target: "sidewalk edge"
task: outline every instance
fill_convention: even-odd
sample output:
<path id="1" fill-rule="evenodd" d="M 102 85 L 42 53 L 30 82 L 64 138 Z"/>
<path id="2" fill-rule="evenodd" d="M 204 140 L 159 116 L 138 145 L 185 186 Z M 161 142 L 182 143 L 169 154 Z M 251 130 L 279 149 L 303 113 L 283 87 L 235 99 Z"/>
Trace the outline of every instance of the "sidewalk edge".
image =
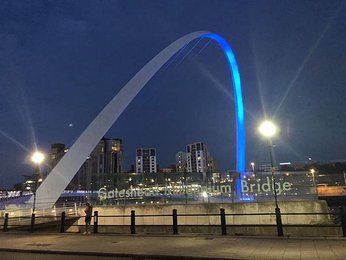
<path id="1" fill-rule="evenodd" d="M 218 260 L 234 260 L 247 259 L 245 258 L 222 258 L 194 256 L 167 255 L 143 254 L 116 253 L 108 252 L 79 251 L 57 250 L 53 250 L 31 249 L 7 248 L 0 248 L 0 252 L 28 253 L 44 254 L 67 255 L 82 255 L 86 256 L 115 257 L 127 257 L 135 259 L 174 259 L 193 260 L 200 259 L 211 260 L 209 259 Z"/>

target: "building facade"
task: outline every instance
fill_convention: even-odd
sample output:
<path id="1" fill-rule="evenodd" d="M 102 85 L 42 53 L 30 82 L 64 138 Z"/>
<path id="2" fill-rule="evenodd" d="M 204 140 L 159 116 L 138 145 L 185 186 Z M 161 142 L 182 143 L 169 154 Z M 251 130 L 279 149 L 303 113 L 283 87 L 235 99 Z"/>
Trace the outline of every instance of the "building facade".
<path id="1" fill-rule="evenodd" d="M 65 154 L 66 153 L 68 149 L 66 148 L 65 144 L 60 143 L 56 143 L 51 145 L 50 155 L 49 168 L 49 172 L 52 170 Z"/>
<path id="2" fill-rule="evenodd" d="M 157 171 L 157 162 L 156 149 L 154 148 L 138 148 L 136 151 L 136 163 L 135 165 L 136 173 L 156 173 Z"/>
<path id="3" fill-rule="evenodd" d="M 175 158 L 176 156 L 176 172 L 186 172 L 187 164 L 187 153 L 185 152 L 177 152 Z"/>
<path id="4" fill-rule="evenodd" d="M 66 190 L 97 190 L 101 187 L 114 188 L 116 184 L 116 174 L 123 172 L 123 148 L 121 139 L 114 139 L 102 138 L 101 140 L 92 152 L 86 159 L 86 160 L 70 183 L 67 187 Z M 64 144 L 53 144 L 51 147 L 50 168 L 52 169 L 59 161 L 68 150 Z"/>
<path id="5" fill-rule="evenodd" d="M 93 190 L 97 190 L 102 187 L 105 187 L 113 189 L 116 185 L 116 174 L 123 172 L 123 148 L 121 139 L 114 139 L 102 138 L 101 140 L 90 155 L 86 160 L 85 164 L 81 168 L 78 175 L 78 184 L 81 189 Z"/>
<path id="6" fill-rule="evenodd" d="M 208 171 L 208 159 L 209 155 L 208 153 L 207 146 L 202 142 L 197 142 L 195 143 L 189 144 L 186 146 L 187 162 L 187 166 L 186 168 L 187 172 L 204 172 L 204 173 Z"/>
<path id="7" fill-rule="evenodd" d="M 212 173 L 215 173 L 219 171 L 218 165 L 216 161 L 213 157 L 212 158 L 208 152 L 207 165 L 208 171 Z"/>

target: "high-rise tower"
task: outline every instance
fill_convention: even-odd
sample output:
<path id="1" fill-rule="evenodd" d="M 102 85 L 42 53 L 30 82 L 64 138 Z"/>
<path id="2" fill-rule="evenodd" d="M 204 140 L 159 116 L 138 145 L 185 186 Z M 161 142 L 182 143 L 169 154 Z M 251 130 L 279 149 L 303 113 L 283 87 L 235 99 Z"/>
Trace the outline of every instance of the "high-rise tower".
<path id="1" fill-rule="evenodd" d="M 136 151 L 136 162 L 135 166 L 137 174 L 138 173 L 156 173 L 157 171 L 157 164 L 156 149 L 154 148 L 138 148 Z"/>
<path id="2" fill-rule="evenodd" d="M 97 190 L 102 187 L 106 187 L 109 189 L 113 189 L 116 184 L 116 174 L 123 172 L 123 148 L 121 139 L 116 139 L 102 138 L 101 140 L 92 152 L 86 159 L 85 163 L 82 165 L 73 181 L 78 188 L 78 189 L 89 190 Z"/>
<path id="3" fill-rule="evenodd" d="M 187 153 L 185 152 L 178 152 L 176 155 L 176 172 L 183 172 L 187 171 Z"/>
<path id="4" fill-rule="evenodd" d="M 204 173 L 208 171 L 208 156 L 209 156 L 206 145 L 202 142 L 198 142 L 190 144 L 189 143 L 186 147 L 187 155 L 187 172 L 204 172 Z"/>
<path id="5" fill-rule="evenodd" d="M 61 159 L 63 157 L 67 150 L 65 146 L 65 144 L 60 143 L 56 143 L 51 145 L 50 156 L 49 167 L 51 171 Z"/>

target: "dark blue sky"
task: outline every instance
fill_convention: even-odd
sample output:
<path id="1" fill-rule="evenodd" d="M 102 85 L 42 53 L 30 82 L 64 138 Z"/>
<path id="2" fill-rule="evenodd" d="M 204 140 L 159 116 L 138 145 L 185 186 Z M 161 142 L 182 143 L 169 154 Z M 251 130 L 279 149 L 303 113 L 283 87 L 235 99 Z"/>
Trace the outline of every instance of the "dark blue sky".
<path id="1" fill-rule="evenodd" d="M 34 171 L 26 158 L 35 145 L 48 153 L 51 143 L 62 142 L 70 146 L 79 135 L 99 112 L 121 88 L 141 67 L 166 46 L 178 38 L 193 31 L 205 30 L 221 34 L 231 45 L 238 61 L 243 87 L 243 95 L 246 112 L 247 162 L 266 163 L 268 159 L 265 143 L 259 136 L 256 129 L 259 122 L 266 116 L 275 118 L 281 129 L 280 134 L 276 140 L 276 156 L 279 161 L 306 160 L 309 156 L 317 160 L 346 159 L 346 51 L 346 1 L 225 1 L 146 1 L 0 1 L 0 187 L 9 187 L 22 179 L 21 175 Z M 125 163 L 127 167 L 134 161 L 136 147 L 148 146 L 157 148 L 159 165 L 166 166 L 174 162 L 174 156 L 177 151 L 185 149 L 186 144 L 197 141 L 205 142 L 223 170 L 235 168 L 235 128 L 233 92 L 225 58 L 219 47 L 212 42 L 202 50 L 207 42 L 203 40 L 188 56 L 180 55 L 175 62 L 157 74 L 136 98 L 108 133 L 107 137 L 122 138 L 124 143 Z"/>

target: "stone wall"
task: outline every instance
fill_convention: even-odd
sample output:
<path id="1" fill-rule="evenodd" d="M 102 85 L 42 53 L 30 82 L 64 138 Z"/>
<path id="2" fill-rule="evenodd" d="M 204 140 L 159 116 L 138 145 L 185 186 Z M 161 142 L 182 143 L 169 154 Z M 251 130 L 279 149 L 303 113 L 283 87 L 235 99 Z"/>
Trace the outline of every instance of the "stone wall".
<path id="1" fill-rule="evenodd" d="M 169 204 L 165 205 L 140 205 L 118 206 L 98 206 L 94 207 L 94 211 L 98 211 L 99 216 L 99 225 L 130 225 L 130 217 L 106 217 L 116 215 L 118 216 L 123 215 L 130 216 L 131 210 L 135 210 L 136 215 L 172 215 L 172 210 L 177 208 L 179 225 L 220 225 L 220 216 L 179 216 L 179 214 L 220 214 L 220 207 L 225 209 L 226 214 L 274 213 L 274 203 L 268 202 L 262 203 L 245 203 L 223 204 L 183 204 L 173 205 Z M 280 202 L 279 206 L 281 210 L 283 224 L 332 224 L 332 218 L 328 215 L 284 215 L 284 213 L 328 213 L 328 207 L 325 201 L 303 201 L 299 202 L 295 201 L 293 202 Z M 233 225 L 242 224 L 275 224 L 275 215 L 267 216 L 256 215 L 252 216 L 226 216 L 226 222 Z M 136 216 L 136 225 L 172 225 L 172 217 L 168 216 L 156 217 L 152 216 L 148 217 L 142 217 Z M 80 215 L 84 215 L 83 209 L 80 209 Z M 79 224 L 84 224 L 82 218 Z"/>
<path id="2" fill-rule="evenodd" d="M 153 205 L 110 206 L 95 206 L 93 211 L 98 211 L 99 217 L 98 221 L 99 225 L 99 232 L 120 233 L 130 233 L 130 217 L 131 210 L 135 210 L 136 218 L 136 230 L 140 233 L 163 233 L 172 234 L 172 213 L 173 209 L 177 209 L 178 217 L 179 233 L 205 233 L 220 234 L 221 230 L 220 225 L 220 208 L 224 208 L 227 215 L 228 214 L 269 213 L 274 213 L 274 203 L 268 202 L 261 203 L 245 203 L 223 204 L 205 204 Z M 333 219 L 328 215 L 284 215 L 284 213 L 328 213 L 328 207 L 325 201 L 295 201 L 293 202 L 280 202 L 279 205 L 281 209 L 283 225 L 290 224 L 307 225 L 312 224 L 316 225 L 333 224 Z M 276 235 L 276 227 L 271 225 L 276 225 L 275 215 L 266 216 L 260 215 L 252 216 L 226 216 L 226 221 L 227 225 L 236 225 L 227 227 L 228 234 L 249 235 Z M 285 235 L 298 236 L 339 236 L 341 233 L 340 228 L 316 227 L 305 227 L 284 227 Z M 179 216 L 179 214 L 217 214 L 214 216 Z M 80 226 L 84 225 L 84 217 L 77 222 Z M 264 225 L 262 226 L 241 226 L 243 225 Z M 153 215 L 169 215 L 167 216 L 155 216 Z M 151 215 L 145 217 L 139 215 Z M 83 209 L 80 209 L 83 216 Z M 115 215 L 119 217 L 110 217 Z"/>

